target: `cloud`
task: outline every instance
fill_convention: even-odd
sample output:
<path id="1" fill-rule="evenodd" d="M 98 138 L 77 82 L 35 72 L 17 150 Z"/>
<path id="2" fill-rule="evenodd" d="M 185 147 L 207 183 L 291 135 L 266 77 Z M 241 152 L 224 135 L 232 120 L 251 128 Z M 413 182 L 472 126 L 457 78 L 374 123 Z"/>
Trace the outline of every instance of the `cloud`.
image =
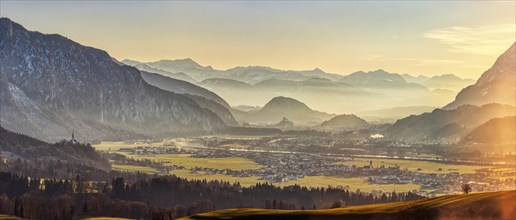
<path id="1" fill-rule="evenodd" d="M 515 40 L 516 28 L 515 24 L 497 24 L 499 25 L 475 26 L 477 27 L 465 26 L 454 26 L 431 30 L 422 34 L 423 37 L 436 40 L 441 43 L 449 46 L 449 51 L 453 52 L 486 55 L 499 54 L 507 49 Z"/>

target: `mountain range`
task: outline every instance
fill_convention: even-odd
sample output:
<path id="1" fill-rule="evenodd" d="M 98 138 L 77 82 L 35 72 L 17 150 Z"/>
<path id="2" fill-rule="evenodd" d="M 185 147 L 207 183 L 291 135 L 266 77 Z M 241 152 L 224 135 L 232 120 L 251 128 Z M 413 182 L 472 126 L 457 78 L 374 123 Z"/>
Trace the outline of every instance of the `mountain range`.
<path id="1" fill-rule="evenodd" d="M 491 68 L 482 74 L 482 75 L 474 85 L 468 86 L 459 92 L 455 100 L 441 109 L 436 109 L 431 112 L 411 116 L 398 120 L 385 131 L 389 138 L 409 140 L 443 140 L 456 142 L 459 141 L 474 141 L 485 142 L 489 139 L 490 143 L 500 144 L 508 138 L 513 137 L 509 134 L 505 134 L 506 131 L 510 132 L 516 121 L 512 120 L 510 116 L 516 116 L 516 42 L 511 47 L 501 55 L 497 59 Z M 446 76 L 450 81 L 455 77 L 450 76 Z M 501 117 L 510 117 L 507 119 L 495 119 Z"/>
<path id="2" fill-rule="evenodd" d="M 55 141 L 69 136 L 74 130 L 78 137 L 88 140 L 99 139 L 114 139 L 143 136 L 151 136 L 189 132 L 209 132 L 226 127 L 225 123 L 216 113 L 199 105 L 200 100 L 195 100 L 186 95 L 169 92 L 148 84 L 137 69 L 119 63 L 104 51 L 81 45 L 57 34 L 44 34 L 27 30 L 20 25 L 6 18 L 0 18 L 0 95 L 1 107 L 0 116 L 2 126 L 10 130 L 48 141 Z"/>
<path id="3" fill-rule="evenodd" d="M 334 113 L 366 111 L 376 109 L 390 108 L 402 106 L 422 105 L 439 106 L 444 105 L 455 96 L 457 91 L 474 82 L 467 79 L 462 79 L 451 74 L 433 77 L 413 77 L 407 74 L 390 73 L 381 69 L 367 72 L 359 71 L 346 76 L 337 74 L 327 73 L 319 69 L 300 71 L 281 70 L 262 66 L 237 67 L 226 70 L 216 70 L 209 66 L 203 66 L 190 59 L 182 59 L 178 60 L 165 60 L 143 63 L 131 60 L 122 60 L 125 64 L 134 66 L 141 70 L 155 73 L 191 82 L 216 93 L 229 102 L 233 106 L 241 105 L 262 106 L 271 99 L 278 96 L 290 97 L 301 101 L 315 108 Z M 410 77 L 420 79 L 419 81 L 409 80 Z M 342 103 L 355 103 L 351 106 Z M 193 78 L 188 80 L 184 75 Z"/>
<path id="4" fill-rule="evenodd" d="M 459 85 L 466 85 L 472 82 L 449 74 L 430 78 L 422 76 L 416 77 L 379 70 L 366 72 L 359 71 L 346 76 L 327 73 L 319 69 L 307 71 L 287 71 L 264 67 L 238 67 L 226 70 L 216 70 L 209 66 L 203 66 L 190 59 L 144 63 L 128 60 L 119 62 L 104 51 L 81 45 L 57 34 L 46 34 L 30 31 L 6 18 L 1 18 L 0 23 L 0 123 L 7 129 L 48 141 L 56 141 L 68 136 L 73 130 L 80 137 L 87 140 L 164 136 L 175 133 L 190 133 L 194 134 L 215 132 L 242 123 L 273 125 L 286 120 L 300 126 L 345 127 L 364 126 L 368 123 L 354 115 L 336 115 L 314 110 L 308 106 L 323 110 L 331 109 L 337 112 L 359 112 L 366 109 L 357 115 L 373 118 L 378 117 L 399 118 L 411 114 L 415 114 L 399 120 L 386 130 L 386 137 L 404 139 L 448 139 L 458 137 L 462 138 L 476 127 L 494 118 L 515 115 L 515 45 L 513 44 L 476 83 L 463 89 L 453 102 L 440 109 L 417 104 L 437 104 L 453 93 L 452 89 Z M 242 104 L 259 107 L 232 108 L 229 104 Z M 384 106 L 398 106 L 391 108 L 379 108 Z"/>

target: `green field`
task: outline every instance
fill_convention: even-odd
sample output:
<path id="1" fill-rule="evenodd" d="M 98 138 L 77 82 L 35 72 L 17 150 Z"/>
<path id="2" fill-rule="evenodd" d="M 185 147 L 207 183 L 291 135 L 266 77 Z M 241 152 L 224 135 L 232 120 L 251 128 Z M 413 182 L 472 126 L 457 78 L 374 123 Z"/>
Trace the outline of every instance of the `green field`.
<path id="1" fill-rule="evenodd" d="M 188 169 L 191 169 L 197 167 L 217 169 L 224 170 L 224 169 L 237 170 L 253 170 L 262 168 L 263 166 L 249 159 L 240 157 L 211 158 L 192 158 L 190 154 L 171 154 L 149 155 L 130 155 L 126 154 L 126 156 L 136 159 L 148 159 L 161 162 L 164 162 L 168 165 L 173 166 L 171 165 L 183 166 Z"/>
<path id="2" fill-rule="evenodd" d="M 516 191 L 505 191 L 501 192 L 475 193 L 464 195 L 443 196 L 434 198 L 414 201 L 356 206 L 352 206 L 341 208 L 321 210 L 280 210 L 245 208 L 241 208 L 222 210 L 199 214 L 194 215 L 189 217 L 181 218 L 183 220 L 206 219 L 224 219 L 241 220 L 239 219 L 269 220 L 284 219 L 309 220 L 366 219 L 514 219 L 515 210 L 514 201 L 516 201 Z"/>
<path id="3" fill-rule="evenodd" d="M 218 174 L 207 174 L 203 172 L 193 173 L 189 170 L 196 167 L 212 168 L 222 170 L 227 169 L 238 170 L 236 169 L 249 170 L 258 169 L 263 166 L 245 158 L 236 157 L 218 158 L 192 158 L 190 154 L 173 154 L 151 155 L 133 155 L 125 154 L 126 156 L 137 159 L 148 159 L 165 162 L 168 165 L 173 165 L 184 166 L 187 170 L 174 170 L 169 172 L 180 177 L 191 179 L 205 180 L 221 180 L 233 183 L 238 182 L 244 186 L 249 186 L 266 182 L 257 176 L 249 177 L 236 177 L 228 175 Z M 296 184 L 307 187 L 326 187 L 330 185 L 335 187 L 339 186 L 343 187 L 348 186 L 350 190 L 356 191 L 359 188 L 361 191 L 370 192 L 374 190 L 388 192 L 397 191 L 401 191 L 405 192 L 415 190 L 419 190 L 420 186 L 416 184 L 369 184 L 365 178 L 351 178 L 322 176 L 306 176 L 303 178 L 274 184 L 280 186 L 290 186 Z M 113 168 L 118 170 L 153 173 L 157 171 L 148 167 L 144 167 L 120 165 L 115 164 Z"/>
<path id="4" fill-rule="evenodd" d="M 156 146 L 161 146 L 164 144 L 161 142 L 149 142 L 151 143 L 141 142 L 128 143 L 124 142 L 101 142 L 100 144 L 92 145 L 96 150 L 103 151 L 117 151 L 121 148 L 133 148 L 139 146 L 153 146 L 158 147 Z"/>
<path id="5" fill-rule="evenodd" d="M 368 166 L 370 161 L 374 162 L 373 163 L 373 167 L 378 167 L 385 164 L 385 167 L 389 167 L 400 166 L 400 169 L 423 173 L 430 173 L 443 174 L 452 172 L 467 173 L 475 173 L 477 169 L 488 168 L 492 168 L 492 166 L 483 166 L 467 165 L 447 164 L 429 161 L 404 160 L 398 159 L 390 159 L 368 158 L 354 158 L 354 160 L 348 161 L 339 162 L 336 164 L 355 165 L 358 167 Z M 441 171 L 437 170 L 441 167 Z"/>
<path id="6" fill-rule="evenodd" d="M 112 164 L 112 168 L 113 170 L 124 171 L 135 172 L 139 172 L 151 174 L 157 173 L 159 171 L 156 169 L 151 167 L 139 166 L 132 165 L 118 164 Z"/>

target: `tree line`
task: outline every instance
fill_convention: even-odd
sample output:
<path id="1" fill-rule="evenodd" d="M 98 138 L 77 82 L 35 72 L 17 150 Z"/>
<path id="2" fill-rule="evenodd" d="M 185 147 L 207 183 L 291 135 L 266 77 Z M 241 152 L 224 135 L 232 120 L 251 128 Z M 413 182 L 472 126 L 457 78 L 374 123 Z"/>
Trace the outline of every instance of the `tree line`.
<path id="1" fill-rule="evenodd" d="M 424 198 L 413 193 L 383 193 L 375 194 L 351 191 L 336 187 L 320 188 L 307 188 L 296 185 L 281 188 L 267 183 L 248 187 L 242 187 L 237 183 L 231 183 L 223 181 L 189 180 L 172 175 L 166 176 L 148 176 L 133 182 L 127 182 L 124 177 L 116 177 L 108 181 L 100 182 L 90 181 L 79 176 L 72 179 L 47 179 L 33 178 L 8 172 L 0 172 L 0 213 L 35 219 L 71 219 L 92 216 L 112 216 L 132 218 L 157 219 L 172 219 L 193 214 L 228 208 L 243 207 L 249 207 L 273 209 L 312 209 L 335 208 L 344 206 L 414 200 Z"/>

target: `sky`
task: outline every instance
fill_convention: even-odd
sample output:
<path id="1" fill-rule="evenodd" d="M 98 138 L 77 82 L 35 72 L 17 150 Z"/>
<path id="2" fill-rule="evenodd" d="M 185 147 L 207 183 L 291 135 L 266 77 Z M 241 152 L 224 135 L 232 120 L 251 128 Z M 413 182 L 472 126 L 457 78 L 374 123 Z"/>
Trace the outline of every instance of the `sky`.
<path id="1" fill-rule="evenodd" d="M 392 72 L 431 76 L 452 73 L 461 77 L 476 79 L 493 64 L 497 57 L 516 41 L 516 1 L 307 1 L 61 1 L 10 1 L 0 0 L 0 17 L 7 17 L 29 29 L 45 33 L 58 33 L 82 44 L 104 50 L 118 60 L 129 59 L 144 61 L 190 58 L 205 66 L 209 65 L 217 69 L 226 69 L 238 66 L 267 66 L 280 69 L 303 70 L 318 68 L 330 73 L 347 74 L 361 70 L 366 71 L 380 69 Z"/>

